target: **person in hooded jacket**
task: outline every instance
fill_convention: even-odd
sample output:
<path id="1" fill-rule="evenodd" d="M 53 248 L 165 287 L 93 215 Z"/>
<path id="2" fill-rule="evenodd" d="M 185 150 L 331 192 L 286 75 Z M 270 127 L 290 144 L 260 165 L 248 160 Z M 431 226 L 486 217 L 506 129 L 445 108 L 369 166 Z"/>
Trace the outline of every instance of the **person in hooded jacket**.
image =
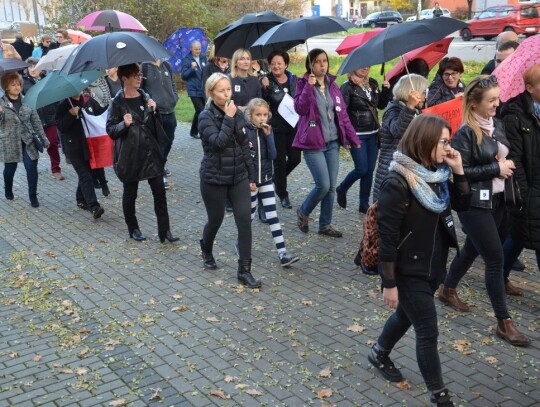
<path id="1" fill-rule="evenodd" d="M 140 88 L 142 79 L 141 69 L 138 64 L 135 63 L 118 67 L 118 74 L 123 86 L 123 91 L 118 93 L 111 102 L 106 128 L 108 134 L 114 141 L 114 153 L 113 164 L 116 175 L 123 184 L 122 206 L 125 220 L 130 237 L 138 242 L 146 240 L 140 229 L 136 215 L 136 204 L 139 182 L 146 180 L 150 186 L 154 200 L 154 208 L 158 225 L 158 236 L 161 243 L 178 241 L 180 239 L 173 236 L 170 230 L 170 226 L 165 187 L 163 181 L 164 156 L 162 146 L 167 136 L 161 124 L 159 113 L 155 102 Z"/>

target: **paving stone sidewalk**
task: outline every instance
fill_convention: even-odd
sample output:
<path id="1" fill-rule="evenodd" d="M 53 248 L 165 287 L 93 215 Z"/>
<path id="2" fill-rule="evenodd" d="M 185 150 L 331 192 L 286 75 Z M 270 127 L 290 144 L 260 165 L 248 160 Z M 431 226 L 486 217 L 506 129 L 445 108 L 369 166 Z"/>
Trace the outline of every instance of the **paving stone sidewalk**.
<path id="1" fill-rule="evenodd" d="M 0 406 L 402 406 L 425 406 L 430 402 L 416 363 L 414 332 L 409 332 L 391 355 L 409 383 L 400 388 L 376 375 L 365 357 L 390 311 L 381 301 L 378 278 L 363 275 L 352 262 L 361 234 L 361 217 L 354 209 L 358 186 L 349 192 L 350 210 L 334 209 L 334 225 L 345 234 L 340 240 L 317 235 L 317 213 L 313 214 L 307 236 L 296 228 L 295 210 L 278 209 L 288 249 L 302 259 L 289 269 L 281 269 L 268 226 L 254 220 L 253 273 L 264 282 L 260 292 L 241 288 L 236 281 L 235 229 L 233 217 L 227 216 L 218 235 L 215 250 L 219 270 L 203 271 L 198 244 L 206 214 L 199 192 L 200 141 L 188 137 L 189 126 L 179 125 L 169 163 L 172 188 L 167 194 L 172 230 L 181 240 L 173 244 L 159 244 L 151 194 L 147 183 L 140 183 L 137 210 L 141 230 L 150 238 L 142 244 L 129 239 L 121 210 L 121 185 L 111 168 L 106 169 L 112 194 L 99 200 L 107 211 L 99 221 L 75 205 L 76 175 L 71 167 L 62 163 L 66 181 L 52 179 L 47 155 L 39 162 L 39 209 L 29 207 L 24 167 L 20 166 L 15 177 L 15 201 L 0 200 Z M 539 374 L 540 277 L 532 253 L 525 252 L 526 272 L 512 272 L 512 282 L 526 290 L 523 298 L 508 298 L 509 309 L 518 326 L 534 340 L 530 348 L 513 348 L 493 335 L 495 320 L 485 291 L 481 261 L 476 262 L 458 291 L 473 307 L 471 313 L 459 314 L 437 302 L 440 335 L 439 344 L 445 380 L 456 401 L 462 406 L 535 406 L 540 399 Z M 313 185 L 304 163 L 291 175 L 291 200 L 297 206 Z M 340 171 L 340 180 L 353 165 L 344 153 Z"/>

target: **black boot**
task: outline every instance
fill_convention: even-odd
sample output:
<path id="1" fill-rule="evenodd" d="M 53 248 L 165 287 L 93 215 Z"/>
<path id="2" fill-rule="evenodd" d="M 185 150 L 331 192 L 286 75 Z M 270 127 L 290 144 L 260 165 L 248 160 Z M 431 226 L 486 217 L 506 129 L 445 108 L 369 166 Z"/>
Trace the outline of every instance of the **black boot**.
<path id="1" fill-rule="evenodd" d="M 447 389 L 443 389 L 443 390 L 431 393 L 431 406 L 436 407 L 453 407 L 455 406 L 450 397 Z"/>
<path id="2" fill-rule="evenodd" d="M 206 247 L 203 242 L 203 239 L 200 239 L 201 253 L 202 258 L 203 260 L 204 268 L 210 270 L 212 270 L 217 269 L 217 265 L 214 258 L 212 253 Z"/>
<path id="3" fill-rule="evenodd" d="M 110 195 L 110 190 L 106 183 L 109 181 L 103 181 L 105 182 L 101 183 L 102 195 L 106 197 Z"/>
<path id="4" fill-rule="evenodd" d="M 15 199 L 14 198 L 13 189 L 13 181 L 9 182 L 10 181 L 5 180 L 5 195 L 6 199 L 11 200 Z"/>
<path id="5" fill-rule="evenodd" d="M 250 288 L 260 288 L 261 284 L 260 280 L 256 280 L 251 273 L 251 265 L 252 259 L 244 260 L 238 259 L 238 268 L 237 277 L 240 283 L 249 287 Z"/>
<path id="6" fill-rule="evenodd" d="M 168 230 L 164 232 L 158 232 L 158 235 L 161 243 L 165 243 L 165 239 L 166 240 L 172 243 L 173 242 L 175 242 L 179 240 L 179 238 L 172 235 L 172 231 Z"/>

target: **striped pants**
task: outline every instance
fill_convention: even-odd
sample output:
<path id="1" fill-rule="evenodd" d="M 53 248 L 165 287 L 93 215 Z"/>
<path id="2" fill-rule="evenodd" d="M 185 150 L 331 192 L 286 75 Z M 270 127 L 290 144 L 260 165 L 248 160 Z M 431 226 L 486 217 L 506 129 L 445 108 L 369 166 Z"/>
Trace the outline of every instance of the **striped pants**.
<path id="1" fill-rule="evenodd" d="M 281 225 L 277 216 L 276 207 L 276 200 L 274 186 L 271 180 L 259 185 L 256 191 L 251 191 L 251 219 L 254 219 L 258 204 L 259 196 L 263 206 L 262 208 L 266 215 L 267 222 L 270 228 L 272 235 L 278 254 L 285 253 L 286 251 Z"/>

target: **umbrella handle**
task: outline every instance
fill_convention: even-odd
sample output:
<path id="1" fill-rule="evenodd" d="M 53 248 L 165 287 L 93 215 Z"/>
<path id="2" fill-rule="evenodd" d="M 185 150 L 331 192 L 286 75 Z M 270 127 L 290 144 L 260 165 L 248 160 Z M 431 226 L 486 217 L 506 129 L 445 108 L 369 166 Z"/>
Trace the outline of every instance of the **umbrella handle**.
<path id="1" fill-rule="evenodd" d="M 415 91 L 413 83 L 411 78 L 410 77 L 410 73 L 409 71 L 403 55 L 401 55 L 401 58 L 402 60 L 409 79 L 412 91 Z"/>

